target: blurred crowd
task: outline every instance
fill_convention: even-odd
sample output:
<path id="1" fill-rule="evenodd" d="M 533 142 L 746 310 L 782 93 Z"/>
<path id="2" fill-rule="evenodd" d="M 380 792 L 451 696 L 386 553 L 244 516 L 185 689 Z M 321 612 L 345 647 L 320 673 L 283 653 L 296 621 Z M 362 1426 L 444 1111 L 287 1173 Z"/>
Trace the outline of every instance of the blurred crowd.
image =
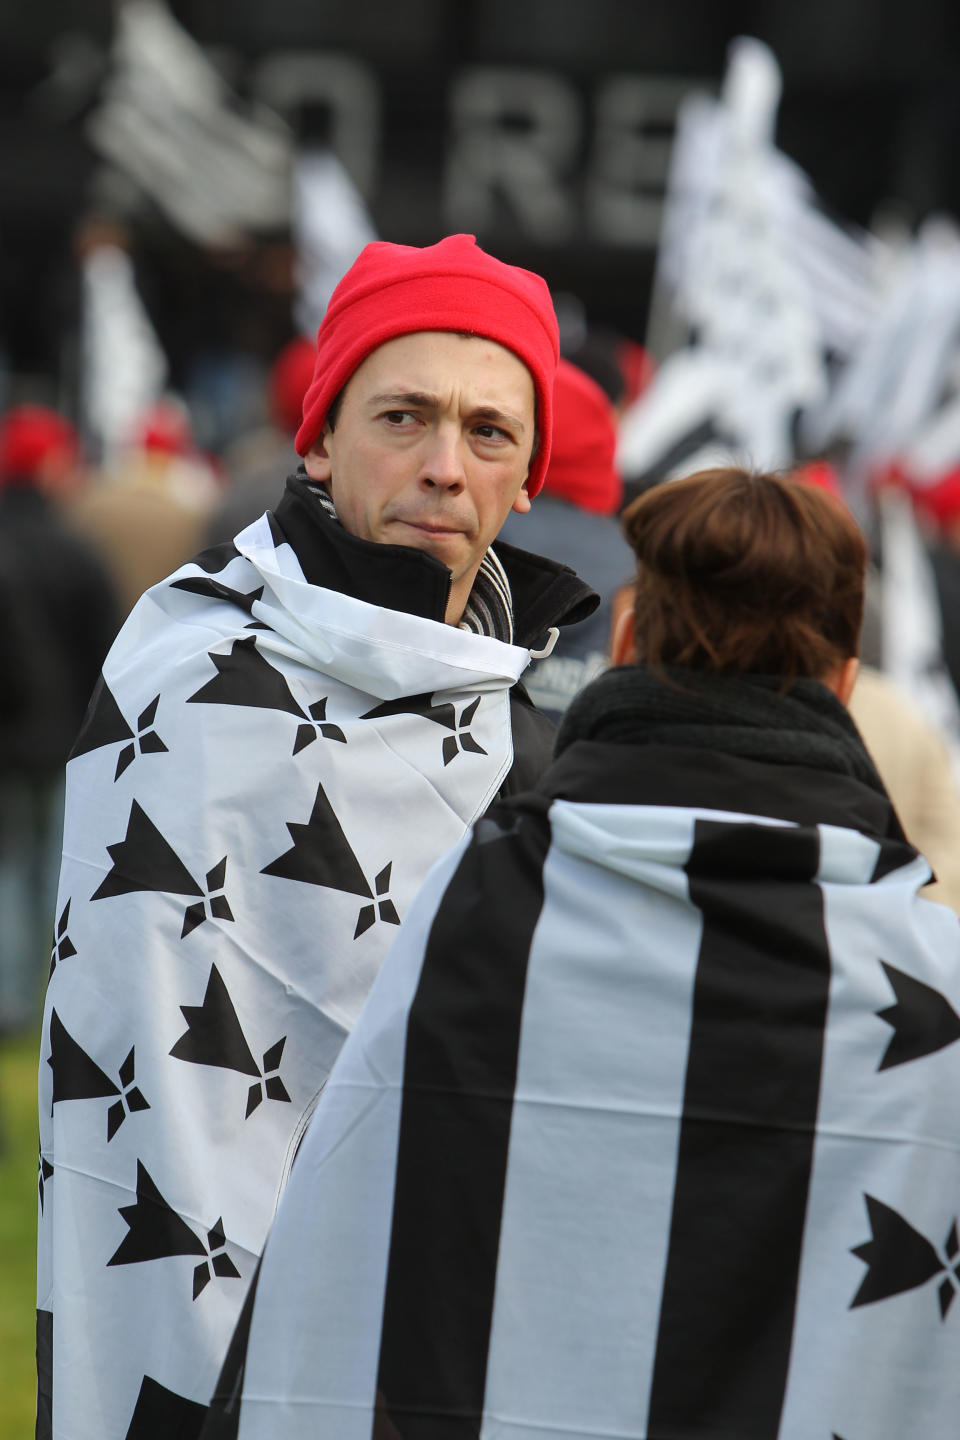
<path id="1" fill-rule="evenodd" d="M 850 507 L 865 532 L 872 558 L 860 678 L 851 707 L 911 839 L 926 853 L 939 877 L 933 895 L 960 910 L 960 371 L 953 339 L 960 311 L 960 234 L 943 221 L 916 237 L 864 236 L 823 216 L 808 181 L 771 142 L 780 88 L 776 62 L 756 41 L 735 42 L 722 96 L 692 100 L 678 122 L 646 347 L 593 323 L 576 297 L 561 297 L 561 350 L 552 459 L 544 490 L 528 516 L 509 516 L 501 540 L 572 565 L 603 597 L 601 609 L 529 669 L 531 697 L 554 719 L 606 664 L 617 610 L 628 598 L 632 561 L 617 516 L 640 491 L 716 463 L 794 469 Z M 197 356 L 193 386 L 173 392 L 164 355 L 139 294 L 129 235 L 109 218 L 89 216 L 76 235 L 77 288 L 82 297 L 71 418 L 45 405 L 15 404 L 0 416 L 0 585 L 4 684 L 0 690 L 0 1036 L 36 1023 L 50 946 L 58 858 L 62 771 L 108 647 L 138 597 L 194 554 L 231 538 L 278 501 L 297 460 L 293 442 L 316 353 L 312 334 L 331 284 L 372 232 L 344 173 L 329 158 L 301 175 L 299 301 L 290 295 L 289 340 L 267 363 L 238 351 Z"/>

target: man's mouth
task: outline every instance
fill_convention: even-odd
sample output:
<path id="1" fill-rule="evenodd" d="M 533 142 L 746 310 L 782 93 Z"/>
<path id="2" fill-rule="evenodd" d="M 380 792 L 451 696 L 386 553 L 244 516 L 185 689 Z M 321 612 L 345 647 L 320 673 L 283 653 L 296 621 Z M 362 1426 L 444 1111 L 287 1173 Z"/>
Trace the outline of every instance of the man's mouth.
<path id="1" fill-rule="evenodd" d="M 437 521 L 413 519 L 402 519 L 400 522 L 425 534 L 438 537 L 458 535 L 462 533 L 460 527 Z"/>

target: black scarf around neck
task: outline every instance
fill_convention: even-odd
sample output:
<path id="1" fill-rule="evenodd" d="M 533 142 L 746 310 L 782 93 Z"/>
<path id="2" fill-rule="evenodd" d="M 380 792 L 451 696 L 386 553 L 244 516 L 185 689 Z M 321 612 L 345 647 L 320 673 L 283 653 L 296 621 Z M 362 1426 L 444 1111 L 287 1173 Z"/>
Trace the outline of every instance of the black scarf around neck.
<path id="1" fill-rule="evenodd" d="M 585 688 L 571 703 L 554 744 L 557 757 L 577 740 L 630 744 L 652 743 L 697 748 L 760 761 L 803 766 L 853 777 L 883 795 L 884 786 L 847 710 L 828 688 L 813 679 L 798 679 L 781 695 L 782 677 L 752 674 L 739 677 L 720 676 L 666 666 L 662 677 L 645 666 L 629 665 L 610 669 Z"/>
<path id="2" fill-rule="evenodd" d="M 513 600 L 509 579 L 494 549 L 490 547 L 484 556 L 476 576 L 458 627 L 482 635 L 487 635 L 510 644 L 514 642 Z M 340 523 L 333 497 L 323 484 L 312 484 L 311 490 L 326 516 L 336 523 Z"/>

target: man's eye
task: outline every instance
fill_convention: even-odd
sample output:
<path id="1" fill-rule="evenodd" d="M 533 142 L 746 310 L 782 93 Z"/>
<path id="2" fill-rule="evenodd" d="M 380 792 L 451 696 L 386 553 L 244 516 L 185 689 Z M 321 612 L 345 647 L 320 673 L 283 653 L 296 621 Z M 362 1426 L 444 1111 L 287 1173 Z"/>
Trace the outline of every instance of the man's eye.
<path id="1" fill-rule="evenodd" d="M 484 424 L 477 427 L 475 432 L 480 439 L 497 441 L 504 440 L 510 440 L 512 437 L 505 431 L 498 427 L 491 424 Z"/>
<path id="2" fill-rule="evenodd" d="M 394 410 L 395 411 L 385 412 L 384 417 L 391 425 L 401 425 L 406 423 L 413 418 L 412 413 L 404 411 Z"/>

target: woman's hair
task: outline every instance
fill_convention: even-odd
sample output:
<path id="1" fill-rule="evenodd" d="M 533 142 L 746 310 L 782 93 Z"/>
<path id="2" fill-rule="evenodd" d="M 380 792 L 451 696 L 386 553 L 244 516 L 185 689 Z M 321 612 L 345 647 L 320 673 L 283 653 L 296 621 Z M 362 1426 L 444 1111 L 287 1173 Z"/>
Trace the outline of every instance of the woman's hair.
<path id="1" fill-rule="evenodd" d="M 859 528 L 843 504 L 825 492 L 784 476 L 719 467 L 656 486 L 638 497 L 623 513 L 623 527 L 637 558 L 635 636 L 639 661 L 655 668 L 672 665 L 730 675 L 752 672 L 783 676 L 786 686 L 797 677 L 821 678 L 830 668 L 856 655 L 863 612 L 866 547 Z"/>

